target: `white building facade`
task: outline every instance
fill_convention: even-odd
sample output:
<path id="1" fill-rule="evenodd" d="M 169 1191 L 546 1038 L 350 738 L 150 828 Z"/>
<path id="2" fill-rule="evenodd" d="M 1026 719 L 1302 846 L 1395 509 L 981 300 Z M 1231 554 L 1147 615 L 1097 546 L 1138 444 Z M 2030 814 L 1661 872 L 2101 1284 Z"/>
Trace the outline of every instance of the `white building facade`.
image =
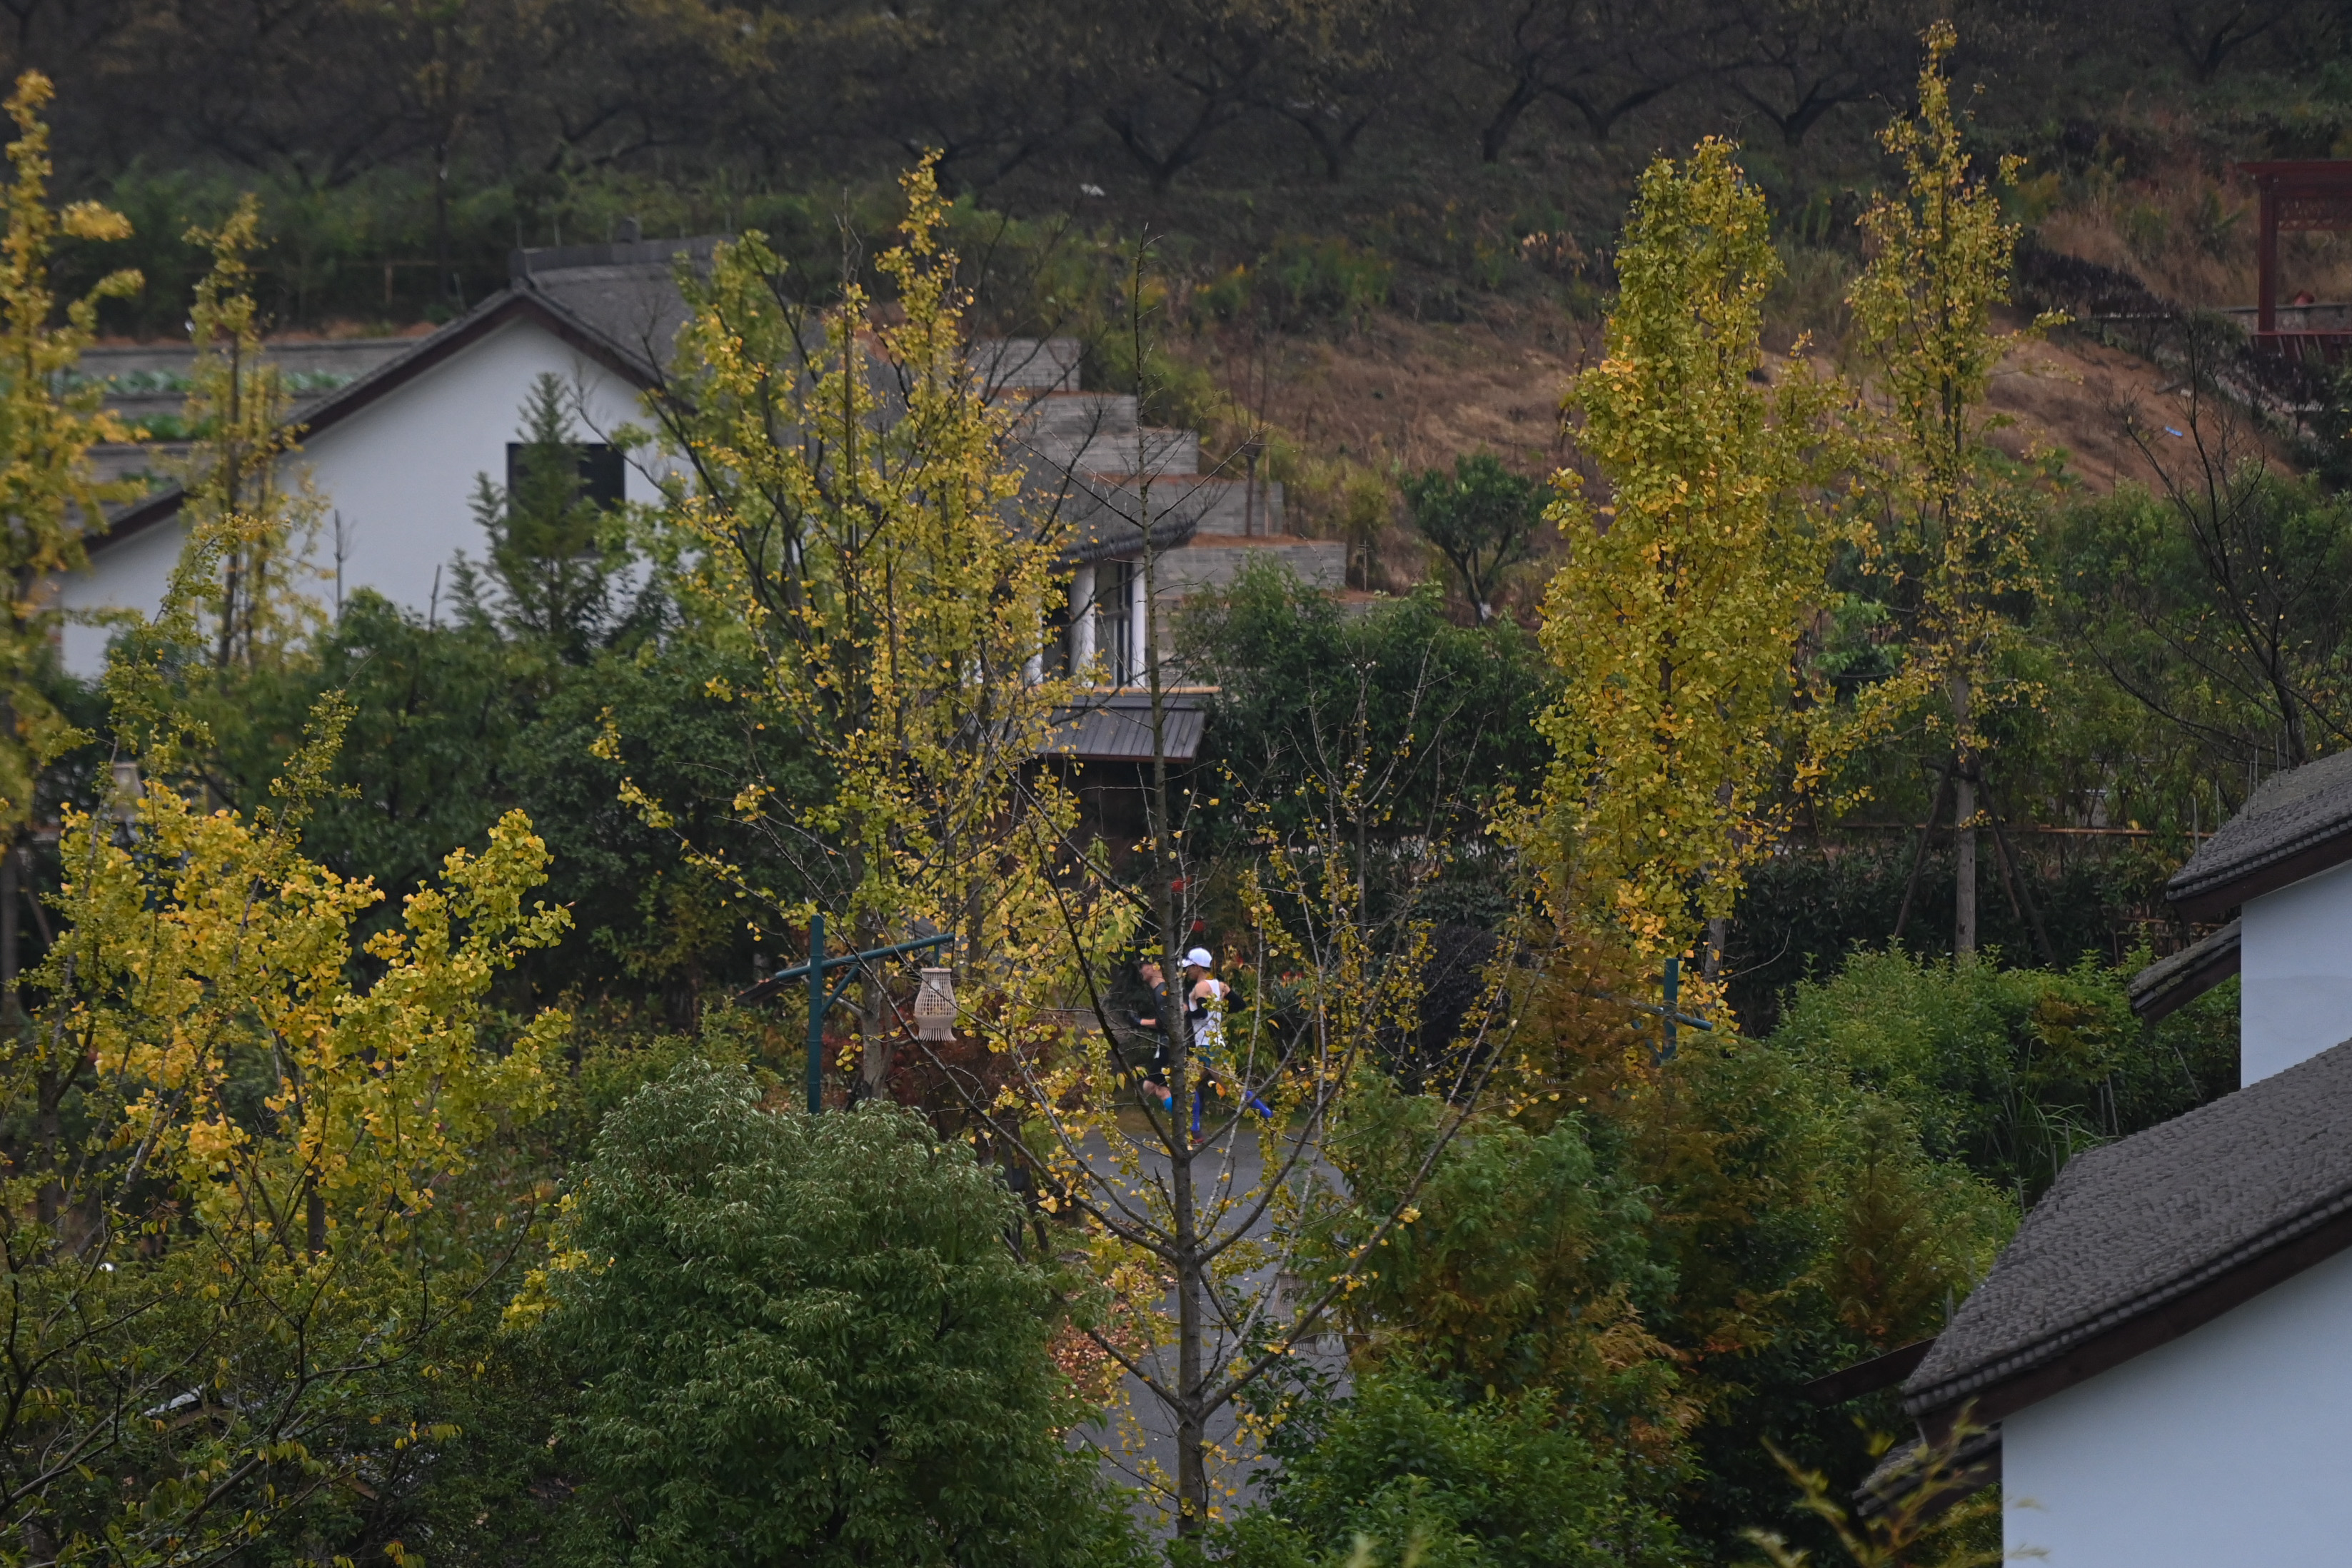
<path id="1" fill-rule="evenodd" d="M 1927 1442 L 1965 1426 L 1998 1435 L 1983 1471 L 2000 1477 L 2008 1552 L 2054 1568 L 2177 1568 L 2352 1562 L 2352 752 L 2273 776 L 2169 881 L 2167 899 L 2190 920 L 2238 919 L 2132 982 L 2134 1009 L 2154 1021 L 2233 973 L 2240 975 L 2241 1086 L 2236 1092 L 2120 1142 L 2075 1155 L 1902 1385 Z M 1864 1494 L 1883 1500 L 1887 1486 L 1874 1476 Z"/>
<path id="2" fill-rule="evenodd" d="M 461 343 L 428 354 L 386 387 L 365 376 L 320 407 L 299 453 L 286 464 L 289 479 L 307 480 L 319 499 L 320 524 L 302 566 L 312 596 L 329 605 L 363 586 L 422 616 L 448 593 L 448 572 L 461 552 L 479 560 L 485 544 L 472 505 L 479 479 L 506 483 L 509 445 L 518 442 L 524 402 L 539 377 L 551 374 L 566 386 L 580 438 L 591 444 L 628 423 L 644 424 L 641 380 L 559 335 L 539 312 L 511 308 Z M 186 536 L 173 495 L 133 510 L 91 549 L 91 568 L 59 582 L 58 601 L 71 613 L 60 650 L 68 672 L 89 679 L 101 670 L 110 629 L 89 613 L 125 609 L 151 616 L 160 605 Z M 629 500 L 653 500 L 653 480 L 635 468 L 625 468 Z"/>
<path id="3" fill-rule="evenodd" d="M 2337 1255 L 2131 1362 L 2011 1414 L 2001 1423 L 2005 1542 L 2012 1557 L 2054 1568 L 2212 1568 L 2232 1564 L 2317 1564 L 2352 1561 L 2352 1251 Z"/>
<path id="4" fill-rule="evenodd" d="M 421 616 L 445 603 L 459 554 L 480 558 L 486 545 L 473 505 L 482 479 L 503 486 L 534 384 L 551 375 L 562 384 L 576 437 L 585 446 L 608 444 L 624 426 L 650 425 L 644 395 L 660 382 L 687 310 L 673 277 L 677 258 L 708 257 L 709 239 L 516 252 L 511 287 L 425 339 L 343 346 L 296 344 L 278 353 L 367 368 L 295 413 L 305 433 L 287 471 L 316 494 L 319 523 L 302 564 L 312 596 L 331 606 L 363 587 Z M 1176 606 L 1187 596 L 1233 582 L 1250 560 L 1279 561 L 1315 589 L 1344 586 L 1345 546 L 1285 532 L 1282 486 L 1261 479 L 1252 458 L 1204 475 L 1197 434 L 1141 426 L 1135 396 L 1082 390 L 1079 345 L 1069 340 L 995 340 L 974 345 L 972 360 L 991 395 L 1015 409 L 1013 458 L 1029 472 L 1028 502 L 1063 521 L 1070 596 L 1053 630 L 1057 662 L 1112 689 L 1141 683 L 1149 626 L 1167 651 Z M 89 543 L 90 566 L 56 584 L 69 619 L 61 652 L 68 672 L 89 679 L 103 668 L 110 610 L 153 614 L 186 540 L 178 489 L 167 489 L 116 515 Z M 657 499 L 657 461 L 641 449 L 621 469 L 620 500 Z M 118 379 L 152 394 L 165 351 L 116 352 L 134 370 Z M 124 447 L 100 455 L 109 476 L 136 469 L 154 449 Z M 1144 556 L 1150 554 L 1158 613 L 1146 614 Z"/>

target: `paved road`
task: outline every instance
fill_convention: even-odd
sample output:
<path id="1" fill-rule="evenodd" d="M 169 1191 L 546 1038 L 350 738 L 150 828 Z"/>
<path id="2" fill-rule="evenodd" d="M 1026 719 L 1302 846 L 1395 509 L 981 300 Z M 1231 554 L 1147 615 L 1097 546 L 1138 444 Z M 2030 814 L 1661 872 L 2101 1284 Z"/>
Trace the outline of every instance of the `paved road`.
<path id="1" fill-rule="evenodd" d="M 1077 1435 L 1102 1453 L 1105 1468 L 1119 1484 L 1138 1488 L 1138 1514 L 1155 1529 L 1167 1530 L 1176 1453 L 1173 1419 L 1166 1407 L 1131 1375 L 1127 1381 L 1128 1414 L 1115 1424 L 1096 1423 Z M 1268 1241 L 1274 1234 L 1269 1213 L 1254 1212 L 1265 1175 L 1261 1141 L 1253 1129 L 1227 1128 L 1196 1153 L 1192 1166 L 1204 1230 L 1220 1237 L 1241 1232 L 1244 1247 Z M 1139 1112 L 1122 1120 L 1134 1176 L 1125 1173 L 1120 1151 L 1098 1139 L 1087 1147 L 1087 1157 L 1104 1185 L 1141 1208 L 1140 1184 L 1167 1181 L 1171 1158 L 1149 1131 Z M 1269 1254 L 1234 1278 L 1226 1295 L 1227 1316 L 1245 1321 L 1253 1311 L 1260 1314 L 1253 1332 L 1263 1335 L 1267 1321 L 1287 1324 L 1294 1305 L 1280 1276 L 1280 1259 Z M 1225 1490 L 1228 1506 L 1244 1502 L 1255 1492 L 1248 1479 L 1255 1458 L 1237 1438 L 1237 1407 L 1228 1404 L 1209 1423 L 1210 1441 L 1238 1461 L 1213 1468 L 1213 1484 Z M 1335 1336 L 1309 1342 L 1303 1352 L 1310 1363 L 1345 1384 L 1345 1362 Z M 1289 1173 L 1294 1190 L 1311 1178 L 1336 1185 L 1336 1173 L 1311 1158 Z M 1240 1342 L 1228 1326 L 1220 1323 L 1210 1359 L 1214 1365 L 1234 1358 Z M 1174 1346 L 1168 1346 L 1145 1363 L 1154 1377 L 1172 1384 L 1175 1366 Z M 1172 1318 L 1175 1303 L 1171 1293 L 1164 1304 Z"/>

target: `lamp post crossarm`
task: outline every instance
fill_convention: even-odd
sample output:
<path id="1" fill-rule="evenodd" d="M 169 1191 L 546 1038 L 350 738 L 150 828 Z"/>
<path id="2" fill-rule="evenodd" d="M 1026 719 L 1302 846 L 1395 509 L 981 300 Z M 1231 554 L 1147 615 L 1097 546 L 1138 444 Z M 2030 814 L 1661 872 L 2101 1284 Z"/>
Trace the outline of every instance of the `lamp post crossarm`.
<path id="1" fill-rule="evenodd" d="M 943 933 L 837 956 L 829 956 L 824 950 L 824 921 L 821 912 L 812 918 L 810 928 L 810 957 L 806 963 L 773 974 L 740 994 L 736 1000 L 740 1005 L 764 1001 L 788 982 L 805 979 L 808 988 L 808 1025 L 805 1068 L 807 1109 L 813 1116 L 822 1111 L 822 1026 L 824 1015 L 841 999 L 863 965 L 875 960 L 945 946 L 954 941 L 952 933 Z M 828 988 L 824 983 L 828 972 L 848 970 L 837 985 Z"/>

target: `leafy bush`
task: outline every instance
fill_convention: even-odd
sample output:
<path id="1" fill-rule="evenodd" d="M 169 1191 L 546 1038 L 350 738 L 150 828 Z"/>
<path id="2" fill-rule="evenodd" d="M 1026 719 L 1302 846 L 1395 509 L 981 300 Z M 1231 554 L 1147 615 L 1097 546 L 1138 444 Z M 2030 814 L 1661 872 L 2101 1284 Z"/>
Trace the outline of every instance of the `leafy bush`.
<path id="1" fill-rule="evenodd" d="M 1837 973 L 1852 956 L 1885 947 L 1909 886 L 1912 904 L 1901 938 L 1906 950 L 1924 958 L 1950 956 L 1958 874 L 1948 834 L 1938 834 L 1921 860 L 1916 887 L 1910 878 L 1916 837 L 1888 835 L 1837 847 L 1833 854 L 1800 843 L 1752 870 L 1726 946 L 1727 995 L 1742 1029 L 1760 1037 L 1776 1029 L 1796 984 Z M 2026 835 L 2011 834 L 2021 876 L 2059 964 L 2123 960 L 2141 937 L 2133 921 L 2177 862 L 2146 845 L 2108 843 L 2058 858 L 2025 852 Z M 2031 963 L 2038 946 L 2034 927 L 2010 896 L 1995 848 L 1987 834 L 1979 839 L 1978 908 L 1979 951 L 1989 963 Z M 1926 807 L 1905 803 L 1888 815 L 1924 815 Z"/>
<path id="2" fill-rule="evenodd" d="M 1348 1297 L 1342 1316 L 1361 1352 L 1403 1355 L 1469 1389 L 1573 1388 L 1593 1417 L 1607 1410 L 1619 1426 L 1633 1415 L 1655 1421 L 1674 1391 L 1670 1359 L 1640 1322 L 1671 1299 L 1675 1276 L 1652 1255 L 1649 1232 L 1658 1217 L 1636 1183 L 1596 1152 L 1586 1120 L 1570 1116 L 1540 1132 L 1502 1119 L 1479 1119 L 1458 1131 L 1413 1202 L 1417 1217 L 1380 1245 L 1378 1269 Z M 1398 1208 L 1440 1124 L 1444 1101 L 1365 1084 L 1332 1151 L 1370 1217 Z M 1358 1237 L 1335 1237 L 1335 1258 Z"/>
<path id="3" fill-rule="evenodd" d="M 1626 1568 L 1678 1562 L 1672 1528 L 1659 1513 L 1629 1499 L 1622 1465 L 1565 1421 L 1551 1389 L 1454 1396 L 1446 1385 L 1404 1367 L 1367 1374 L 1350 1399 L 1310 1401 L 1294 1411 L 1270 1445 L 1282 1462 L 1265 1502 L 1212 1535 L 1208 1555 L 1240 1568 L 1304 1568 L 1327 1563 L 1418 1563 L 1423 1568 Z"/>
<path id="4" fill-rule="evenodd" d="M 2174 1117 L 2236 1087 L 2234 983 L 2150 1029 L 2132 1016 L 2123 987 L 2127 972 L 2086 961 L 2063 973 L 1923 959 L 1899 950 L 1858 953 L 1831 981 L 1800 984 L 1771 1041 L 1776 1047 L 1845 1072 L 1906 1107 L 1930 1153 L 1959 1161 L 2028 1205 L 2040 1195 L 2072 1153 Z"/>
<path id="5" fill-rule="evenodd" d="M 1325 320 L 1358 326 L 1370 311 L 1388 304 L 1394 276 L 1394 265 L 1375 252 L 1363 249 L 1345 239 L 1284 236 L 1253 264 L 1238 265 L 1202 288 L 1195 296 L 1198 305 L 1220 321 L 1260 320 L 1276 325 L 1304 325 Z"/>
<path id="6" fill-rule="evenodd" d="M 764 1111 L 741 1074 L 689 1059 L 607 1118 L 566 1221 L 542 1331 L 584 1388 L 557 1445 L 578 1468 L 584 1508 L 571 1561 L 641 1564 L 852 1563 L 1054 1565 L 1117 1563 L 1136 1552 L 1123 1508 L 1061 1434 L 1082 1415 L 1048 1352 L 1055 1294 L 1041 1268 L 1015 1258 L 1004 1237 L 1021 1214 L 1009 1191 L 960 1146 L 942 1143 L 912 1114 L 879 1102 L 823 1119 Z"/>

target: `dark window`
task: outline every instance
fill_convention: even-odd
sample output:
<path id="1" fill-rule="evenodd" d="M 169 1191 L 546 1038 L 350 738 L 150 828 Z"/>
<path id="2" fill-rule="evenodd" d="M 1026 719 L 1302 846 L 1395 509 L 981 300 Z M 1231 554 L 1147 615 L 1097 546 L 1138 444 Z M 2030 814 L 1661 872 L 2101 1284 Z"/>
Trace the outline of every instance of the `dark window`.
<path id="1" fill-rule="evenodd" d="M 1097 570 L 1097 639 L 1107 678 L 1113 686 L 1139 685 L 1143 678 L 1134 645 L 1131 601 L 1140 574 L 1140 563 L 1121 560 L 1101 562 Z"/>
<path id="2" fill-rule="evenodd" d="M 1044 672 L 1049 677 L 1057 677 L 1068 673 L 1071 649 L 1071 610 L 1066 594 L 1050 598 L 1043 632 L 1042 662 Z"/>
<path id="3" fill-rule="evenodd" d="M 625 460 L 622 452 L 606 443 L 583 443 L 572 446 L 578 467 L 582 497 L 602 508 L 619 506 L 625 497 Z M 528 448 L 524 443 L 509 442 L 506 448 L 506 487 L 510 495 L 520 486 L 522 455 Z"/>

